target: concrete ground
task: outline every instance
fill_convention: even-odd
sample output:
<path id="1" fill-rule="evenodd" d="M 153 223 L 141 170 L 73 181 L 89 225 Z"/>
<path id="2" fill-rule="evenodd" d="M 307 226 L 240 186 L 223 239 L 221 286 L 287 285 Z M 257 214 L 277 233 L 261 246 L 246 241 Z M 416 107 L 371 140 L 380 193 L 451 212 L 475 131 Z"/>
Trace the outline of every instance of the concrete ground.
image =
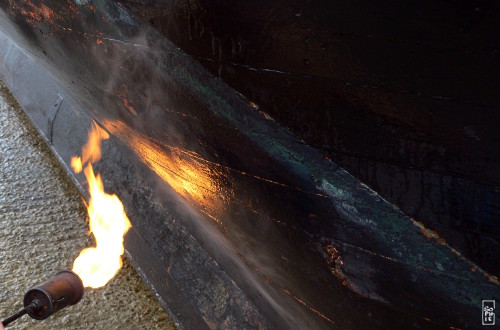
<path id="1" fill-rule="evenodd" d="M 61 270 L 71 269 L 73 260 L 83 248 L 93 243 L 88 233 L 88 225 L 86 221 L 86 210 L 78 191 L 57 162 L 47 146 L 0 80 L 0 319 L 5 318 L 21 308 L 24 294 L 29 288 L 43 281 Z M 124 266 L 111 282 L 101 289 L 87 289 L 80 303 L 60 311 L 45 321 L 37 321 L 25 316 L 11 324 L 8 329 L 69 329 L 175 329 L 175 325 L 161 307 L 158 301 L 125 258 Z"/>

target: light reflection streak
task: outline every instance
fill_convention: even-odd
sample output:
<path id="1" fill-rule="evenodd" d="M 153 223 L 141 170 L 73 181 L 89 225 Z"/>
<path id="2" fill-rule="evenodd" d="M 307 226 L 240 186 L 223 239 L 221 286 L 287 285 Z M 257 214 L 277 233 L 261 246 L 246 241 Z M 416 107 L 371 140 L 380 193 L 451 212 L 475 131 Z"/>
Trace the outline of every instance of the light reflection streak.
<path id="1" fill-rule="evenodd" d="M 152 141 L 121 122 L 116 120 L 103 120 L 102 124 L 109 132 L 123 141 L 134 151 L 141 161 L 154 171 L 161 179 L 170 185 L 175 192 L 189 201 L 205 208 L 203 212 L 210 216 L 215 222 L 221 223 L 213 214 L 216 209 L 219 202 L 217 198 L 218 189 L 217 180 L 220 175 L 214 168 L 210 168 L 196 157 L 193 157 L 192 152 L 186 152 L 176 147 L 161 145 L 157 144 Z"/>

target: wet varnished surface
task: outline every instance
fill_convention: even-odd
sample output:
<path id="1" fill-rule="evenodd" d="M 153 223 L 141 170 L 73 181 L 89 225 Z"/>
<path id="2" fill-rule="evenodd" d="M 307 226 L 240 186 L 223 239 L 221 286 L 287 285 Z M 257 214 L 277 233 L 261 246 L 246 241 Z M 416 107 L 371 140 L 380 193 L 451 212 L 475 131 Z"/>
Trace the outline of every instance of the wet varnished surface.
<path id="1" fill-rule="evenodd" d="M 437 232 L 464 255 L 496 275 L 500 275 L 500 259 L 494 251 L 500 249 L 499 175 L 500 161 L 498 150 L 500 137 L 497 131 L 500 106 L 498 95 L 499 27 L 500 7 L 492 1 L 460 2 L 427 1 L 415 3 L 316 1 L 256 1 L 210 1 L 196 0 L 171 2 L 142 0 L 121 2 L 128 8 L 200 62 L 209 71 L 249 98 L 259 110 L 284 124 L 305 141 L 317 148 L 408 214 Z"/>
<path id="2" fill-rule="evenodd" d="M 160 258 L 154 263 L 157 269 L 167 271 L 196 315 L 207 327 L 340 328 L 471 327 L 477 324 L 481 298 L 498 296 L 498 280 L 466 258 L 436 234 L 383 199 L 317 150 L 295 136 L 250 99 L 237 93 L 222 81 L 152 28 L 140 25 L 121 7 L 109 2 L 75 4 L 47 1 L 41 6 L 26 2 L 20 7 L 4 4 L 4 23 L 12 19 L 35 57 L 39 57 L 72 95 L 113 136 L 104 148 L 102 164 L 96 166 L 106 179 L 105 186 L 118 194 L 124 201 L 135 231 L 147 241 Z M 54 147 L 62 150 L 72 143 L 66 133 L 79 122 L 60 121 L 54 137 Z M 191 248 L 191 240 L 200 244 L 225 272 L 224 276 L 209 276 L 214 263 Z M 228 277 L 241 291 L 227 285 Z M 191 261 L 179 266 L 176 258 Z M 197 268 L 196 260 L 205 260 Z"/>

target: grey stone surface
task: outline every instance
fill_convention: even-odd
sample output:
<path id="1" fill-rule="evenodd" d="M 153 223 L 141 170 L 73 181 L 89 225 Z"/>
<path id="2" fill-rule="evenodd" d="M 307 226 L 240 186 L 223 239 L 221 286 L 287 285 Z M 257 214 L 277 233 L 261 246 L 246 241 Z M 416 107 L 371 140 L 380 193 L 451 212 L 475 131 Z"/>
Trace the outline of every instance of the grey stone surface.
<path id="1" fill-rule="evenodd" d="M 0 80 L 0 318 L 4 318 L 21 308 L 24 294 L 28 289 L 63 269 L 71 269 L 73 261 L 81 249 L 92 244 L 92 237 L 88 235 L 88 226 L 86 222 L 86 210 L 79 193 L 55 159 L 47 146 Z M 171 321 L 154 296 L 125 258 L 124 266 L 113 280 L 102 289 L 87 289 L 80 303 L 60 311 L 45 321 L 35 321 L 26 316 L 12 323 L 9 329 L 68 329 L 175 329 L 175 324 Z"/>

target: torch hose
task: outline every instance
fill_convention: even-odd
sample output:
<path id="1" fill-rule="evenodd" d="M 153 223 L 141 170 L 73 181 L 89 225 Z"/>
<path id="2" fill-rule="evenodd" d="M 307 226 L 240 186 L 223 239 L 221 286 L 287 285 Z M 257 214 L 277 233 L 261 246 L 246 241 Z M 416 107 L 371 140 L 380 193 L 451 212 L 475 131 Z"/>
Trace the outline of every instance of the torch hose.
<path id="1" fill-rule="evenodd" d="M 2 325 L 5 327 L 7 327 L 7 325 L 21 317 L 27 313 L 28 313 L 29 310 L 33 308 L 34 309 L 38 308 L 38 301 L 33 301 L 33 303 L 23 308 L 16 313 L 5 319 L 1 321 Z"/>

